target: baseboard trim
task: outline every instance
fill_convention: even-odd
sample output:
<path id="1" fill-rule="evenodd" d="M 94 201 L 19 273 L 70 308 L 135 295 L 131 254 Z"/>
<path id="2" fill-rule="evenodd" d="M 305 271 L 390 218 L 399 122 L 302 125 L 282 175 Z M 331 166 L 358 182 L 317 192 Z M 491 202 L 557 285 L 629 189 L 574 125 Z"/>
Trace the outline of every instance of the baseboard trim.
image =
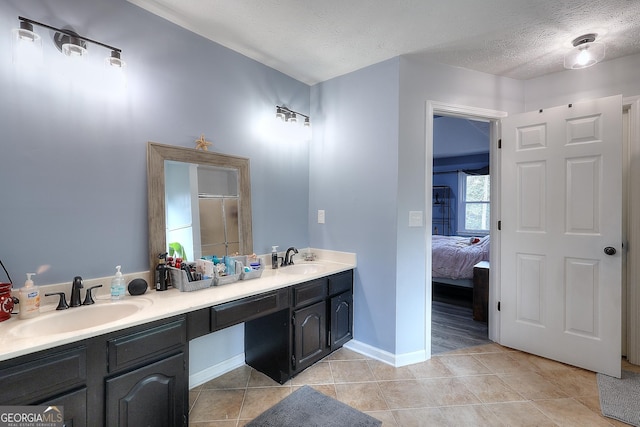
<path id="1" fill-rule="evenodd" d="M 343 346 L 348 349 L 380 361 L 395 367 L 399 367 L 422 362 L 428 359 L 425 351 L 423 350 L 399 355 L 388 352 L 359 341 L 352 339 Z"/>
<path id="2" fill-rule="evenodd" d="M 207 382 L 224 374 L 244 365 L 245 363 L 245 357 L 244 352 L 203 370 L 189 375 L 189 389 L 191 389 Z"/>

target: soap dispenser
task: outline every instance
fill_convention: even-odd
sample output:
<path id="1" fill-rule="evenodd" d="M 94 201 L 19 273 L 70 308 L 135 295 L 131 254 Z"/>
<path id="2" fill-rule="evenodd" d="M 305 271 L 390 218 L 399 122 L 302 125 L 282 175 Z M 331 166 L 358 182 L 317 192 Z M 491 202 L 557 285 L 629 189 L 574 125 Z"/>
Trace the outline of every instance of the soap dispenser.
<path id="1" fill-rule="evenodd" d="M 116 266 L 117 271 L 111 282 L 111 286 L 110 290 L 111 296 L 111 300 L 119 300 L 125 297 L 125 281 L 121 272 L 121 266 Z"/>
<path id="2" fill-rule="evenodd" d="M 25 282 L 24 287 L 20 288 L 19 292 L 20 310 L 18 315 L 19 319 L 26 319 L 35 317 L 39 314 L 40 300 L 40 293 L 39 288 L 35 286 L 31 277 L 37 273 L 27 273 L 27 279 Z"/>
<path id="3" fill-rule="evenodd" d="M 272 252 L 271 257 L 272 265 L 272 269 L 277 269 L 278 267 L 278 257 L 277 250 L 278 246 L 272 246 Z"/>

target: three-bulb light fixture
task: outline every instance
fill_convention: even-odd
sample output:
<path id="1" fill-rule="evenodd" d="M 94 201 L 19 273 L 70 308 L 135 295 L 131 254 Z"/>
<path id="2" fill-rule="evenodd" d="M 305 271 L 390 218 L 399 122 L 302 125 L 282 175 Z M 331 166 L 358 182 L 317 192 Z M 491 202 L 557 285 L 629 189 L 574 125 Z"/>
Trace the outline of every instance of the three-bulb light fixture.
<path id="1" fill-rule="evenodd" d="M 28 43 L 41 49 L 41 37 L 34 30 L 34 25 L 56 31 L 53 38 L 55 44 L 60 51 L 67 56 L 72 57 L 85 57 L 87 54 L 87 45 L 89 43 L 101 46 L 111 51 L 110 56 L 105 59 L 105 64 L 118 68 L 123 68 L 127 65 L 121 58 L 121 49 L 117 48 L 89 38 L 82 36 L 71 30 L 58 28 L 20 16 L 19 15 L 20 27 L 13 30 L 14 41 L 21 43 Z"/>
<path id="2" fill-rule="evenodd" d="M 286 107 L 282 106 L 276 106 L 276 118 L 280 119 L 285 122 L 294 123 L 298 122 L 298 116 L 304 117 L 304 121 L 303 125 L 306 127 L 310 127 L 311 124 L 309 116 L 290 109 Z"/>

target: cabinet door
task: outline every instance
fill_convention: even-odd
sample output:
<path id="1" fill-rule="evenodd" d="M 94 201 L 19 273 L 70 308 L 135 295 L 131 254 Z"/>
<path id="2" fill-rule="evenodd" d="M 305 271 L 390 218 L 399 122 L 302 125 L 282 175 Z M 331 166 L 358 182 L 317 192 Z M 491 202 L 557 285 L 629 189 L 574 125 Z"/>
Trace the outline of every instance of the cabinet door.
<path id="1" fill-rule="evenodd" d="M 39 403 L 39 405 L 62 406 L 64 411 L 64 427 L 87 427 L 87 391 L 86 387 L 79 390 L 59 396 L 55 398 Z"/>
<path id="2" fill-rule="evenodd" d="M 160 361 L 110 379 L 106 380 L 106 425 L 116 427 L 141 427 L 145 426 L 164 427 L 186 426 L 187 417 L 185 397 L 186 393 L 186 370 L 183 352 Z"/>
<path id="3" fill-rule="evenodd" d="M 305 308 L 294 311 L 293 315 L 294 337 L 294 353 L 292 363 L 292 367 L 294 371 L 301 371 L 329 353 L 326 337 L 327 328 L 326 311 L 326 302 L 322 301 Z"/>
<path id="4" fill-rule="evenodd" d="M 352 338 L 353 334 L 352 326 L 353 324 L 353 311 L 352 292 L 348 291 L 331 298 L 331 309 L 330 314 L 331 318 L 330 335 L 330 350 L 333 351 L 340 347 Z"/>

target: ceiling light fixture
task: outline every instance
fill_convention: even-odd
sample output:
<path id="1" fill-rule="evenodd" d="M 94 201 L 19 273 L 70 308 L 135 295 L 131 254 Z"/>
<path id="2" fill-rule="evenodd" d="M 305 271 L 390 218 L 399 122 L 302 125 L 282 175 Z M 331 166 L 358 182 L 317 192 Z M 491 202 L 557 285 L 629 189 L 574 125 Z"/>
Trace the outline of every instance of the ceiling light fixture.
<path id="1" fill-rule="evenodd" d="M 573 49 L 565 55 L 564 62 L 564 67 L 567 69 L 580 69 L 589 67 L 603 60 L 605 56 L 605 45 L 595 41 L 597 36 L 594 32 L 577 37 L 572 41 Z"/>
<path id="2" fill-rule="evenodd" d="M 309 127 L 311 125 L 309 116 L 290 109 L 286 107 L 282 106 L 276 106 L 276 118 L 280 119 L 286 122 L 295 123 L 297 122 L 297 114 L 305 118 L 304 123 L 303 123 L 305 127 Z"/>
<path id="3" fill-rule="evenodd" d="M 104 60 L 108 65 L 121 68 L 127 64 L 121 59 L 121 49 L 84 37 L 69 29 L 61 29 L 23 17 L 19 16 L 20 24 L 20 29 L 13 29 L 14 37 L 24 41 L 31 41 L 36 42 L 40 40 L 40 36 L 34 32 L 33 27 L 34 25 L 46 28 L 55 31 L 54 37 L 54 42 L 58 49 L 64 54 L 71 57 L 83 57 L 87 55 L 87 44 L 89 43 L 101 46 L 111 51 L 111 55 Z"/>

